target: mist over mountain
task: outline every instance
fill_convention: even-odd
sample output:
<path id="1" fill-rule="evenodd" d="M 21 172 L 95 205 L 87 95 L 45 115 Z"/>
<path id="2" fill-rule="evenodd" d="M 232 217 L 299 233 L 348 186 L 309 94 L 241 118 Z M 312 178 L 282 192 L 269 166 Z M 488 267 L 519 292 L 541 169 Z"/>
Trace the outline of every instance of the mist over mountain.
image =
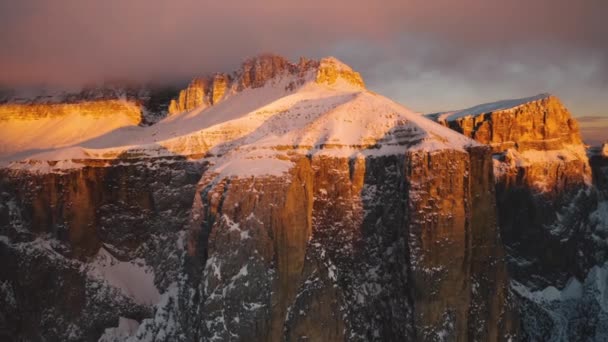
<path id="1" fill-rule="evenodd" d="M 189 0 L 120 1 L 116 0 L 97 2 L 65 1 L 60 4 L 39 0 L 0 3 L 0 41 L 4 47 L 0 53 L 0 84 L 12 87 L 38 85 L 71 87 L 117 79 L 163 82 L 186 81 L 196 76 L 237 69 L 244 58 L 266 52 L 278 53 L 294 60 L 301 56 L 316 58 L 333 55 L 346 61 L 364 75 L 370 88 L 422 112 L 435 112 L 456 106 L 462 108 L 489 100 L 523 97 L 542 91 L 558 94 L 576 115 L 606 115 L 603 98 L 608 86 L 606 30 L 603 19 L 607 4 L 602 0 L 568 1 L 495 1 L 467 0 L 458 4 L 445 0 L 423 3 L 344 1 L 293 3 L 287 4 L 271 0 L 254 5 L 237 1 L 211 3 Z"/>

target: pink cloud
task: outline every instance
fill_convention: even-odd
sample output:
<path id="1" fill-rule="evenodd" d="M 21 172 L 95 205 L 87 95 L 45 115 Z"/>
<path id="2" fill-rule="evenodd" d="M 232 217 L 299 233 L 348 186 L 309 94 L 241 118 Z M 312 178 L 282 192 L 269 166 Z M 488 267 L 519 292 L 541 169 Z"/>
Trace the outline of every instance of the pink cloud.
<path id="1" fill-rule="evenodd" d="M 575 2 L 562 0 L 512 1 L 467 0 L 407 1 L 316 0 L 296 2 L 272 0 L 266 1 L 124 0 L 90 1 L 66 0 L 60 2 L 41 0 L 21 0 L 0 4 L 0 82 L 11 83 L 57 82 L 61 83 L 80 82 L 121 76 L 135 78 L 176 77 L 231 68 L 248 56 L 261 52 L 271 51 L 291 56 L 329 51 L 339 42 L 353 39 L 366 40 L 382 44 L 387 48 L 403 34 L 413 35 L 429 40 L 450 41 L 455 46 L 454 51 L 443 51 L 444 55 L 474 56 L 483 50 L 506 44 L 515 44 L 536 40 L 560 42 L 573 48 L 604 54 L 607 47 L 598 45 L 608 32 L 600 17 L 601 9 L 606 8 L 605 2 L 592 0 Z"/>

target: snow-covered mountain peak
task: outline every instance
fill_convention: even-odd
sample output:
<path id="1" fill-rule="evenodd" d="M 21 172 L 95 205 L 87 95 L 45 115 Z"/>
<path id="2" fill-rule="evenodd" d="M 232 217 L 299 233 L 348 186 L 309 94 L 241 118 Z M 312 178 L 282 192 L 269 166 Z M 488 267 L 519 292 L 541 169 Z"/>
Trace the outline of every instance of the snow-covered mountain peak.
<path id="1" fill-rule="evenodd" d="M 359 73 L 334 57 L 327 57 L 318 61 L 302 58 L 296 64 L 283 57 L 270 54 L 264 54 L 245 60 L 239 69 L 231 74 L 225 73 L 219 73 L 206 77 L 195 78 L 186 89 L 182 90 L 177 98 L 172 101 L 169 108 L 169 113 L 174 114 L 199 108 L 212 106 L 225 99 L 244 90 L 270 86 L 280 89 L 286 94 L 293 92 L 309 83 L 316 83 L 325 84 L 344 89 L 364 89 L 364 83 Z"/>
<path id="2" fill-rule="evenodd" d="M 231 74 L 216 74 L 206 78 L 196 78 L 170 105 L 171 115 L 153 125 L 144 127 L 126 123 L 116 125 L 106 116 L 95 122 L 96 130 L 87 130 L 88 134 L 64 132 L 60 136 L 48 133 L 58 122 L 50 117 L 44 125 L 20 127 L 21 146 L 12 146 L 9 140 L 5 151 L 0 150 L 0 157 L 4 164 L 12 163 L 13 167 L 46 172 L 94 163 L 112 165 L 117 162 L 149 160 L 153 158 L 172 158 L 205 159 L 220 166 L 239 160 L 256 160 L 246 163 L 246 168 L 230 167 L 221 169 L 236 172 L 253 170 L 252 163 L 260 164 L 260 158 L 272 159 L 272 164 L 289 160 L 291 155 L 327 154 L 344 156 L 402 154 L 409 149 L 431 151 L 449 149 L 462 151 L 476 142 L 428 119 L 382 96 L 366 90 L 360 74 L 334 57 L 329 57 L 316 61 L 302 58 L 298 63 L 292 63 L 281 57 L 272 55 L 262 55 L 245 61 L 239 70 Z M 72 126 L 64 122 L 60 124 L 66 127 L 81 127 L 77 119 Z M 34 137 L 52 137 L 42 141 Z"/>
<path id="3" fill-rule="evenodd" d="M 21 149 L 3 158 L 5 162 L 13 162 L 13 167 L 47 171 L 60 167 L 76 167 L 63 161 L 76 161 L 86 164 L 88 160 L 111 164 L 117 161 L 163 157 L 198 158 L 205 157 L 212 161 L 220 162 L 217 158 L 258 158 L 262 155 L 275 160 L 285 160 L 287 155 L 294 153 L 302 154 L 377 155 L 401 153 L 409 149 L 453 149 L 462 150 L 475 142 L 412 111 L 384 97 L 365 90 L 358 73 L 335 59 L 330 58 L 317 62 L 304 61 L 296 74 L 286 70 L 258 88 L 253 86 L 232 92 L 208 106 L 201 105 L 192 110 L 174 114 L 151 126 L 146 127 L 127 125 L 98 136 L 92 136 L 85 140 L 64 141 L 38 146 L 34 140 L 29 146 L 30 150 Z M 233 82 L 253 84 L 261 78 L 225 78 Z M 273 68 L 264 63 L 252 62 L 252 69 L 268 67 L 266 72 L 272 73 Z M 294 87 L 294 80 L 304 80 Z M 219 94 L 212 89 L 210 94 Z M 280 65 L 280 60 L 272 63 Z"/>

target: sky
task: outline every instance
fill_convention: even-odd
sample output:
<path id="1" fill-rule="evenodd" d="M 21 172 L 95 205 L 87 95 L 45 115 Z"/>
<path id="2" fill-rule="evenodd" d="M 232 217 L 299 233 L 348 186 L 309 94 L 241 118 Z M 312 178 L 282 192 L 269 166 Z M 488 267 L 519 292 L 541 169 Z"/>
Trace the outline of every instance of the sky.
<path id="1" fill-rule="evenodd" d="M 0 85 L 7 87 L 47 86 L 70 87 L 107 80 L 175 81 L 213 72 L 234 70 L 245 58 L 262 53 L 281 54 L 294 60 L 301 56 L 317 58 L 333 54 L 362 74 L 369 88 L 402 103 L 413 110 L 427 112 L 464 108 L 488 101 L 529 96 L 545 92 L 557 95 L 580 121 L 586 139 L 594 143 L 608 138 L 608 26 L 604 23 L 608 10 L 607 0 L 375 0 L 299 0 L 215 1 L 193 0 L 0 0 Z"/>

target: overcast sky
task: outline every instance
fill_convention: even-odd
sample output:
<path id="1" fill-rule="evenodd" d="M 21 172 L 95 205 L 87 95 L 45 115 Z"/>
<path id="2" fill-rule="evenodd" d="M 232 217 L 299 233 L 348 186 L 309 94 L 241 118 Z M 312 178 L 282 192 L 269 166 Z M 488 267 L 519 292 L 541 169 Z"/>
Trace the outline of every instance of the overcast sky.
<path id="1" fill-rule="evenodd" d="M 528 96 L 547 91 L 558 95 L 576 116 L 586 116 L 585 125 L 608 128 L 608 1 L 602 0 L 399 0 L 333 1 L 329 0 L 271 1 L 131 0 L 0 0 L 0 84 L 15 86 L 41 85 L 70 86 L 109 79 L 162 80 L 172 81 L 217 71 L 232 71 L 247 57 L 265 52 L 281 54 L 294 59 L 301 55 L 317 58 L 328 55 L 334 55 L 361 72 L 370 88 L 421 112 L 455 109 L 493 100 Z"/>

